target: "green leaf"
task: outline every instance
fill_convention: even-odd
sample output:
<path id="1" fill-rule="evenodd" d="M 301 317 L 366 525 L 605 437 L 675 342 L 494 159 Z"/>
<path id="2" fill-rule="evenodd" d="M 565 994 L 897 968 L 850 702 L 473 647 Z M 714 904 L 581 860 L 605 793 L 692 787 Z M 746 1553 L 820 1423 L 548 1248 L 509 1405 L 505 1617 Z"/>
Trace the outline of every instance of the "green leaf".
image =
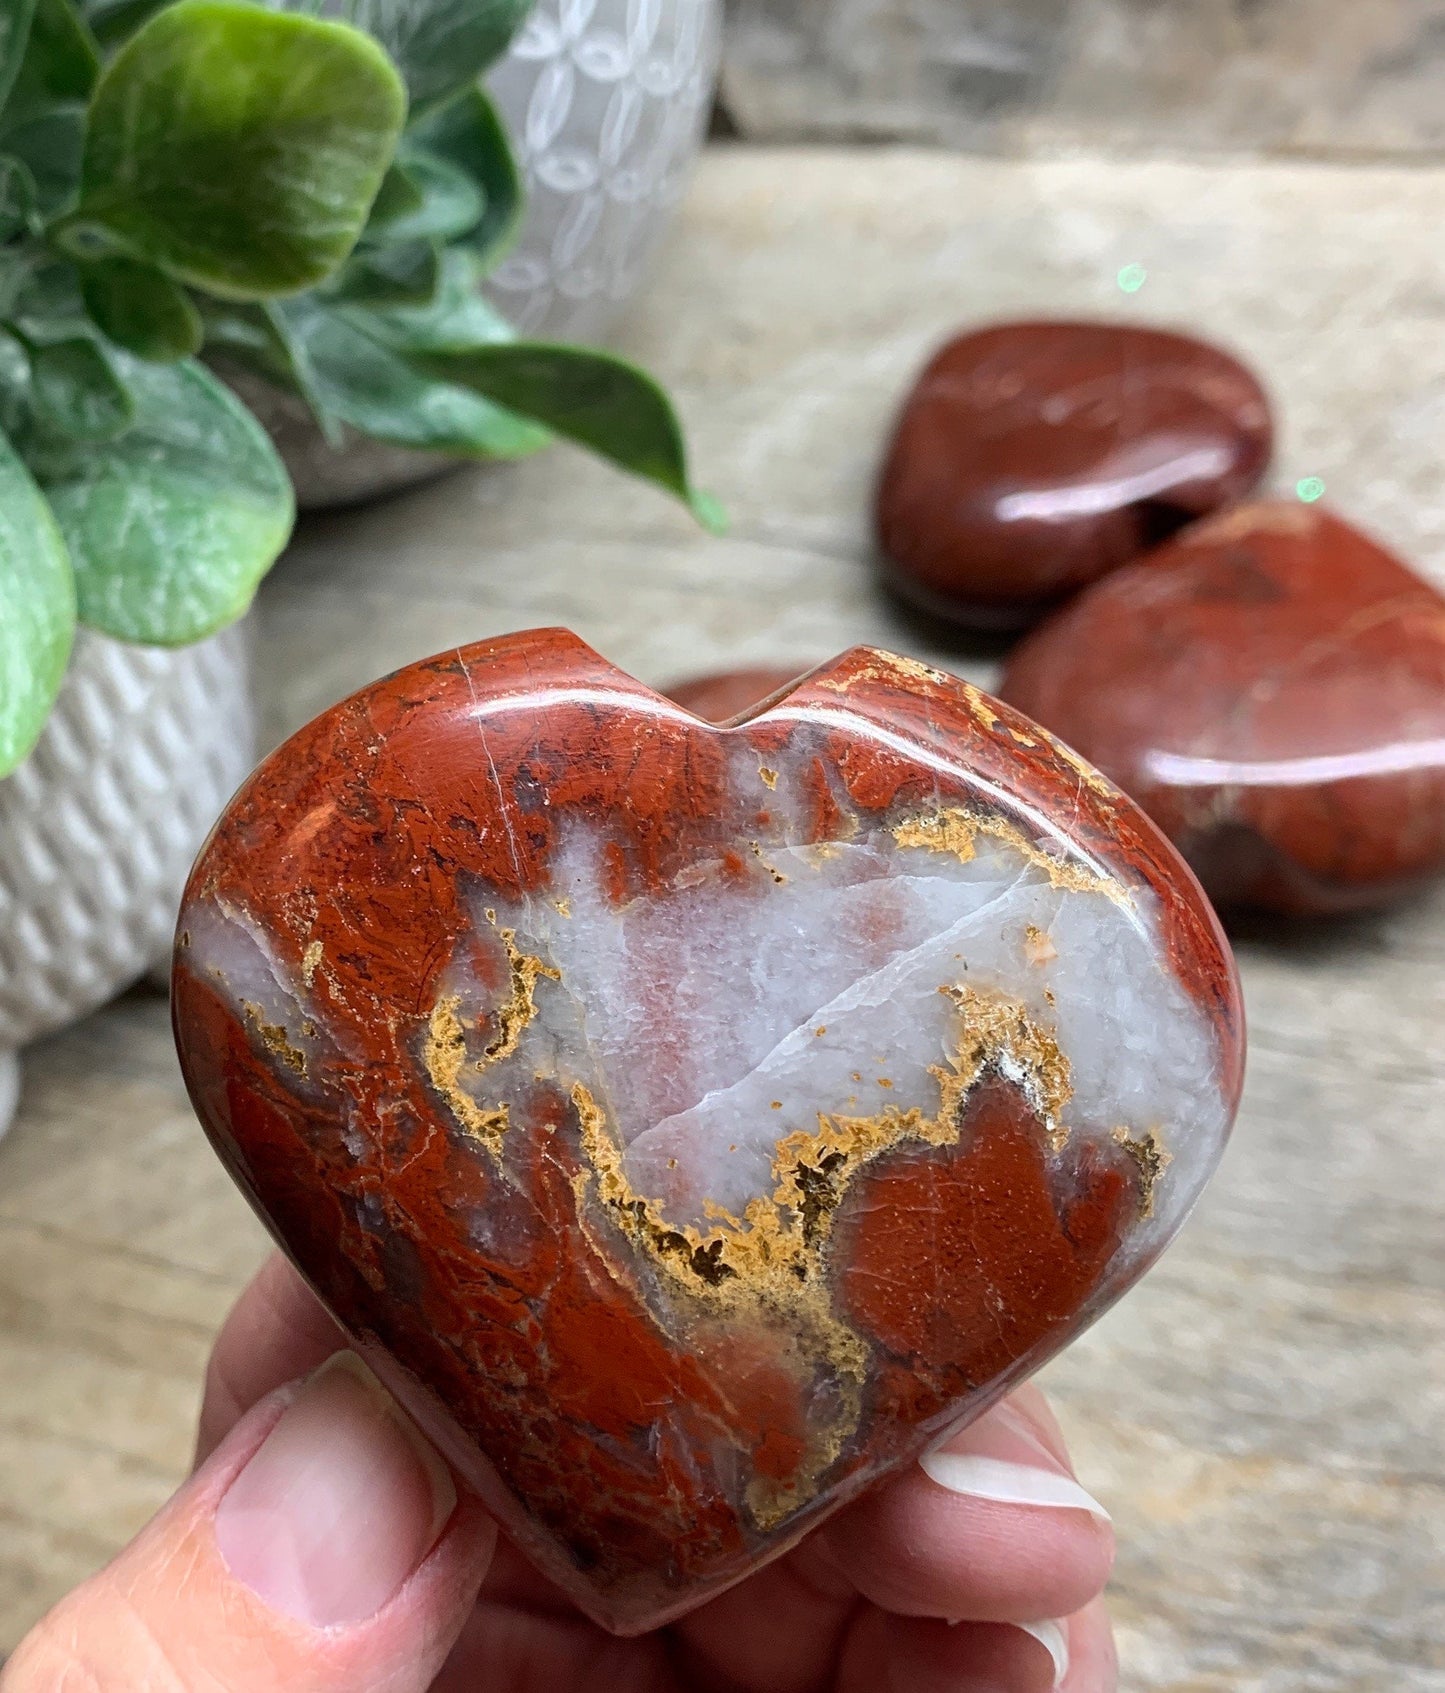
<path id="1" fill-rule="evenodd" d="M 385 199 L 380 195 L 362 237 L 369 244 L 393 244 L 423 240 L 448 241 L 476 228 L 486 207 L 482 190 L 467 172 L 447 159 L 404 144 L 384 183 Z"/>
<path id="2" fill-rule="evenodd" d="M 203 327 L 199 311 L 184 290 L 157 269 L 129 258 L 112 258 L 84 267 L 80 275 L 84 303 L 93 321 L 110 340 L 142 358 L 168 363 L 195 354 L 203 344 Z"/>
<path id="3" fill-rule="evenodd" d="M 436 297 L 441 277 L 440 255 L 434 242 L 416 241 L 402 246 L 385 248 L 353 256 L 328 292 L 328 297 L 350 304 L 402 305 L 426 305 Z"/>
<path id="4" fill-rule="evenodd" d="M 88 332 L 89 327 L 75 267 L 62 259 L 40 263 L 30 271 L 18 292 L 9 316 L 13 322 L 24 325 L 28 339 L 46 342 Z"/>
<path id="5" fill-rule="evenodd" d="M 31 413 L 29 392 L 30 374 L 28 355 L 16 336 L 7 331 L 0 333 L 0 432 L 9 437 L 28 426 Z"/>
<path id="6" fill-rule="evenodd" d="M 154 14 L 170 4 L 172 0 L 99 0 L 99 4 L 82 0 L 82 8 L 88 24 L 98 42 L 107 49 L 115 47 L 134 34 Z"/>
<path id="7" fill-rule="evenodd" d="M 0 107 L 4 106 L 20 70 L 30 33 L 37 0 L 0 0 Z"/>
<path id="8" fill-rule="evenodd" d="M 341 422 L 328 411 L 314 385 L 305 350 L 277 302 L 221 303 L 202 296 L 200 301 L 206 330 L 206 346 L 223 365 L 228 361 L 250 371 L 276 387 L 295 393 L 307 402 L 325 438 L 335 447 L 345 440 Z"/>
<path id="9" fill-rule="evenodd" d="M 239 361 L 269 379 L 286 381 L 287 358 L 272 322 L 274 307 L 259 303 L 223 302 L 201 295 L 196 302 L 202 318 L 206 348 L 216 350 Z"/>
<path id="10" fill-rule="evenodd" d="M 391 222 L 414 213 L 423 204 L 424 196 L 421 186 L 394 160 L 386 171 L 371 208 L 367 225 L 363 233 L 363 240 L 374 231 L 381 231 Z"/>
<path id="11" fill-rule="evenodd" d="M 71 551 L 82 621 L 121 639 L 166 645 L 189 644 L 240 616 L 289 535 L 295 507 L 287 474 L 263 429 L 221 382 L 193 361 L 159 366 L 118 354 L 117 361 L 135 402 L 135 421 L 124 435 L 106 445 L 82 447 L 37 427 L 18 444 L 47 498 Z"/>
<path id="12" fill-rule="evenodd" d="M 382 313 L 356 307 L 330 306 L 310 298 L 281 304 L 278 308 L 304 352 L 305 366 L 316 400 L 324 411 L 368 435 L 407 446 L 510 459 L 535 451 L 550 439 L 546 431 L 461 386 L 430 376 L 398 349 L 392 320 L 426 316 L 425 308 Z"/>
<path id="13" fill-rule="evenodd" d="M 636 367 L 611 354 L 584 348 L 537 343 L 513 342 L 416 356 L 418 365 L 440 379 L 469 388 L 500 405 L 536 421 L 637 476 L 647 479 L 685 501 L 705 528 L 716 529 L 722 521 L 720 508 L 710 496 L 698 494 L 689 483 L 683 434 L 671 402 L 655 381 Z"/>
<path id="14" fill-rule="evenodd" d="M 3 125 L 9 129 L 46 113 L 63 103 L 88 101 L 100 71 L 99 49 L 83 18 L 69 0 L 38 0 L 25 53 L 3 114 Z"/>
<path id="15" fill-rule="evenodd" d="M 452 351 L 516 339 L 515 330 L 480 292 L 483 268 L 469 248 L 452 247 L 442 251 L 440 280 L 434 299 L 424 307 L 405 306 L 379 307 L 368 313 L 368 333 L 403 355 Z"/>
<path id="16" fill-rule="evenodd" d="M 77 257 L 99 257 L 106 249 L 148 261 L 183 281 L 227 298 L 261 298 L 297 291 L 322 281 L 340 265 L 355 243 L 396 145 L 406 110 L 403 85 L 377 44 L 344 24 L 262 10 L 241 0 L 183 0 L 152 18 L 105 69 L 91 105 L 82 172 L 82 205 L 55 235 Z"/>
<path id="17" fill-rule="evenodd" d="M 265 321 L 270 335 L 273 356 L 286 381 L 308 404 L 326 440 L 334 447 L 341 447 L 345 437 L 342 420 L 329 408 L 323 386 L 313 367 L 308 346 L 298 333 L 284 302 L 263 302 L 256 309 Z"/>
<path id="18" fill-rule="evenodd" d="M 401 69 L 415 110 L 438 104 L 473 81 L 501 56 L 533 4 L 533 0 L 333 0 L 325 7 L 329 15 L 343 17 L 375 37 Z"/>
<path id="19" fill-rule="evenodd" d="M 8 241 L 30 229 L 37 210 L 37 190 L 34 176 L 21 159 L 7 155 L 0 157 L 0 242 Z"/>
<path id="20" fill-rule="evenodd" d="M 84 131 L 85 108 L 78 104 L 59 107 L 29 120 L 6 133 L 4 143 L 6 152 L 20 159 L 30 171 L 35 183 L 39 210 L 45 217 L 53 216 L 67 208 L 74 199 L 79 178 Z"/>
<path id="21" fill-rule="evenodd" d="M 74 636 L 76 613 L 75 585 L 63 538 L 39 489 L 10 445 L 0 436 L 0 777 L 9 774 L 31 750 L 43 727 L 62 682 Z"/>
<path id="22" fill-rule="evenodd" d="M 517 234 L 524 209 L 524 190 L 511 145 L 494 104 L 480 86 L 474 86 L 439 110 L 422 118 L 409 132 L 409 136 L 466 172 L 484 191 L 485 211 L 468 235 L 467 244 L 490 268 L 504 255 Z"/>
<path id="23" fill-rule="evenodd" d="M 31 347 L 30 396 L 35 412 L 46 428 L 77 443 L 92 444 L 114 440 L 131 425 L 135 409 L 129 391 L 97 344 L 83 335 Z"/>

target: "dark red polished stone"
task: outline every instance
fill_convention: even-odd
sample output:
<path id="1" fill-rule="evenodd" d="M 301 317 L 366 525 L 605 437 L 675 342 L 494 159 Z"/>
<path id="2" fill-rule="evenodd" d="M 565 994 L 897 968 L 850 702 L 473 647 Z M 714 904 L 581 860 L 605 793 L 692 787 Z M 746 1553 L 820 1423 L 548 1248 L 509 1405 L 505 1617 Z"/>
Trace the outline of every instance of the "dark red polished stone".
<path id="1" fill-rule="evenodd" d="M 233 801 L 191 877 L 178 930 L 173 1006 L 180 1059 L 196 1111 L 233 1176 L 329 1308 L 530 1557 L 606 1627 L 631 1633 L 679 1614 L 788 1548 L 822 1517 L 980 1412 L 1054 1352 L 1148 1267 L 1190 1207 L 1223 1145 L 1241 1084 L 1242 1030 L 1233 966 L 1209 906 L 1164 838 L 1117 790 L 1016 713 L 939 671 L 863 648 L 830 662 L 742 725 L 704 724 L 556 630 L 504 637 L 408 667 L 333 708 L 272 754 Z"/>
<path id="2" fill-rule="evenodd" d="M 1217 901 L 1301 913 L 1338 911 L 1378 902 L 1445 868 L 1445 599 L 1376 543 L 1327 511 L 1289 501 L 1248 505 L 1194 526 L 1165 547 L 1093 587 L 1027 638 L 1008 664 L 1001 692 L 1011 703 L 1045 723 L 1129 791 L 1173 838 Z"/>
<path id="3" fill-rule="evenodd" d="M 800 677 L 802 671 L 796 667 L 758 667 L 703 674 L 679 680 L 663 689 L 664 695 L 694 714 L 711 722 L 722 723 L 747 712 Z"/>
<path id="4" fill-rule="evenodd" d="M 879 483 L 875 515 L 887 578 L 900 593 L 931 611 L 985 628 L 1024 627 L 1052 602 L 1146 551 L 1192 520 L 1239 499 L 1256 487 L 1271 458 L 1273 432 L 1267 396 L 1251 373 L 1222 350 L 1182 334 L 1105 323 L 1026 322 L 992 327 L 955 338 L 933 356 L 904 404 Z"/>

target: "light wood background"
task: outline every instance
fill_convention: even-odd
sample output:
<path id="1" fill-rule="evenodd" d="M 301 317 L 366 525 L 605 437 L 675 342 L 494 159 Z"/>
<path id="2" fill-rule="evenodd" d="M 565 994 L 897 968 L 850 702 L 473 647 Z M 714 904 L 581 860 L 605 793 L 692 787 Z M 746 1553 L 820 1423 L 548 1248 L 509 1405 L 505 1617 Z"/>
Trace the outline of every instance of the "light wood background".
<path id="1" fill-rule="evenodd" d="M 870 573 L 867 497 L 886 419 L 924 351 L 950 326 L 1003 313 L 1100 311 L 1192 325 L 1242 348 L 1276 389 L 1284 416 L 1278 482 L 1319 474 L 1335 500 L 1445 582 L 1445 291 L 1439 260 L 1445 173 L 1282 166 L 1241 170 L 1081 161 L 1033 166 L 894 152 L 719 150 L 707 158 L 671 253 L 634 318 L 629 343 L 672 382 L 691 427 L 700 475 L 732 508 L 732 536 L 712 542 L 661 500 L 561 449 L 517 469 L 467 472 L 385 506 L 309 522 L 265 588 L 257 611 L 260 686 L 272 737 L 386 668 L 448 645 L 512 628 L 563 621 L 648 681 L 728 662 L 816 661 L 861 638 L 904 648 L 989 680 L 990 654 L 951 651 L 877 596 Z M 1114 1598 L 1130 1693 L 1445 1693 L 1445 891 L 1376 918 L 1290 930 L 1254 927 L 1239 942 L 1253 1031 L 1247 1103 L 1222 1173 L 1178 1245 L 1142 1286 L 1046 1372 L 1074 1440 L 1082 1478 L 1115 1512 L 1121 1546 Z M 261 1235 L 211 1157 L 183 1099 L 160 996 L 140 991 L 30 1053 L 20 1119 L 0 1151 L 0 1652 L 56 1594 L 96 1565 L 155 1507 L 184 1469 L 208 1336 L 263 1251 Z M 1128 262 L 1148 268 L 1146 287 L 1126 299 L 1115 279 Z"/>
<path id="2" fill-rule="evenodd" d="M 726 112 L 741 134 L 751 140 L 902 140 L 1016 154 L 1057 154 L 1080 146 L 1112 150 L 1122 156 L 1218 154 L 1433 160 L 1445 156 L 1445 0 L 728 0 L 723 95 Z"/>

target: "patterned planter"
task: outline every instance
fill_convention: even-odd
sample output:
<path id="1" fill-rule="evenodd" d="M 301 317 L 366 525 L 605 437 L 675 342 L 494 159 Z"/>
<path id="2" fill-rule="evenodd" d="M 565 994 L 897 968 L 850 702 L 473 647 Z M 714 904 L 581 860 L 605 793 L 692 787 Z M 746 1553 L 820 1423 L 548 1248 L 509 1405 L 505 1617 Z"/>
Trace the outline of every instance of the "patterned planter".
<path id="1" fill-rule="evenodd" d="M 500 309 L 525 333 L 563 340 L 594 340 L 603 336 L 637 287 L 686 187 L 708 120 L 720 56 L 721 0 L 541 0 L 489 81 L 517 149 L 528 189 L 527 218 L 518 242 L 490 280 L 489 290 Z"/>
<path id="2" fill-rule="evenodd" d="M 566 341 L 601 341 L 636 289 L 686 187 L 707 124 L 720 55 L 721 0 L 541 0 L 489 81 L 517 151 L 527 187 L 528 212 L 517 243 L 487 283 L 494 303 L 526 334 Z M 222 372 L 270 430 L 294 480 L 300 507 L 316 509 L 373 498 L 426 480 L 456 461 L 443 454 L 416 451 L 352 435 L 338 449 L 325 442 L 303 402 L 229 366 Z"/>
<path id="3" fill-rule="evenodd" d="M 0 785 L 0 1134 L 9 1125 L 18 1094 L 20 1047 L 91 1012 L 141 976 L 168 951 L 183 879 L 211 824 L 254 760 L 254 737 L 244 625 L 188 648 L 173 651 L 129 646 L 82 630 L 56 707 L 31 757 Z"/>

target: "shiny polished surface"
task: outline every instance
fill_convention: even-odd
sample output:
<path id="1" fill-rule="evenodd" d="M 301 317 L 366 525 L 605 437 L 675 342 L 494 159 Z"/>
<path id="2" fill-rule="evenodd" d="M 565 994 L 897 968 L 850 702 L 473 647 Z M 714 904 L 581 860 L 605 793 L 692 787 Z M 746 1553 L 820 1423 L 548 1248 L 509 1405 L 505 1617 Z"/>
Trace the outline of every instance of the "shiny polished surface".
<path id="1" fill-rule="evenodd" d="M 1270 462 L 1273 432 L 1267 398 L 1257 381 L 1239 362 L 1215 347 L 1183 335 L 1122 325 L 1040 322 L 1001 325 L 960 336 L 935 353 L 904 404 L 879 484 L 875 517 L 887 578 L 901 594 L 930 610 L 980 627 L 1023 627 L 1055 600 L 1143 553 L 1191 520 L 1242 497 L 1256 486 Z"/>
<path id="2" fill-rule="evenodd" d="M 1174 839 L 1217 901 L 1296 912 L 1325 912 L 1374 904 L 1445 868 L 1445 599 L 1367 536 L 1327 511 L 1290 501 L 1248 505 L 1193 527 L 1163 549 L 1095 586 L 1029 636 L 1010 660 L 1000 691 L 1010 702 L 1046 724 L 1125 787 Z"/>
<path id="3" fill-rule="evenodd" d="M 666 686 L 662 691 L 666 697 L 694 714 L 711 722 L 722 723 L 748 712 L 802 676 L 803 667 L 758 667 L 715 672 L 681 679 Z"/>
<path id="4" fill-rule="evenodd" d="M 328 711 L 271 755 L 230 807 L 191 879 L 178 934 L 172 1005 L 190 1096 L 221 1157 L 314 1288 L 535 1562 L 605 1626 L 632 1633 L 682 1612 L 784 1550 L 821 1517 L 973 1416 L 1064 1344 L 1146 1268 L 1181 1222 L 1217 1159 L 1239 1098 L 1243 1041 L 1234 968 L 1211 912 L 1169 845 L 1129 801 L 1025 720 L 953 677 L 872 649 L 854 648 L 743 725 L 716 729 L 634 682 L 563 630 L 484 642 L 402 670 Z"/>

